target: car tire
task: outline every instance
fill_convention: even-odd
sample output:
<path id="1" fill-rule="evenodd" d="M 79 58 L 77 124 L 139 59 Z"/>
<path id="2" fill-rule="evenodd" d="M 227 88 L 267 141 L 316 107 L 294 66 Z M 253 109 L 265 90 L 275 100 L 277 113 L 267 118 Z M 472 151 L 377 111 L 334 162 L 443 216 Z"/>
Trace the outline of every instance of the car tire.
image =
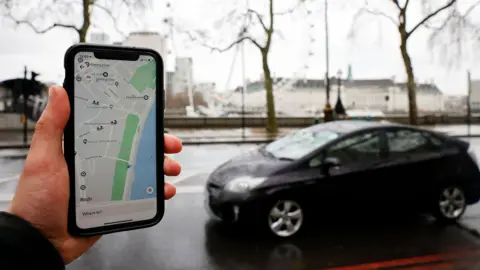
<path id="1" fill-rule="evenodd" d="M 305 212 L 301 205 L 298 201 L 290 199 L 277 199 L 267 207 L 267 228 L 271 234 L 272 234 L 276 237 L 283 238 L 289 238 L 293 236 L 298 234 L 301 230 L 304 224 L 305 218 Z"/>
<path id="2" fill-rule="evenodd" d="M 447 185 L 442 188 L 437 193 L 436 199 L 434 201 L 434 206 L 433 214 L 437 221 L 444 223 L 454 223 L 462 217 L 467 207 L 467 202 L 466 195 L 462 187 L 455 185 Z"/>

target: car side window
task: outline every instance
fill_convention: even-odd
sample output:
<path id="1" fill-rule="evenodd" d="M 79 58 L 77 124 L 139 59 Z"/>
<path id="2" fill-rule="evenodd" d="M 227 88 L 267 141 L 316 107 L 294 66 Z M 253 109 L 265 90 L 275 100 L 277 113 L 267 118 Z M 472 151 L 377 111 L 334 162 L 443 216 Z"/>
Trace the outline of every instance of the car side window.
<path id="1" fill-rule="evenodd" d="M 394 156 L 393 157 L 419 153 L 425 153 L 433 151 L 440 148 L 443 142 L 437 140 L 435 141 L 431 139 L 436 139 L 423 133 L 419 131 L 415 131 L 403 129 L 405 130 L 401 130 L 391 131 L 386 132 L 387 141 L 389 146 L 389 150 L 390 156 Z"/>
<path id="2" fill-rule="evenodd" d="M 366 162 L 380 160 L 381 158 L 381 148 L 380 137 L 379 133 L 367 132 L 347 138 L 339 142 L 328 149 L 326 153 L 326 157 L 332 157 L 336 158 L 340 161 L 341 165 L 345 165 L 360 162 Z"/>
<path id="3" fill-rule="evenodd" d="M 323 156 L 321 155 L 316 157 L 315 157 L 310 160 L 308 166 L 312 168 L 314 167 L 318 167 L 322 164 L 323 158 Z"/>

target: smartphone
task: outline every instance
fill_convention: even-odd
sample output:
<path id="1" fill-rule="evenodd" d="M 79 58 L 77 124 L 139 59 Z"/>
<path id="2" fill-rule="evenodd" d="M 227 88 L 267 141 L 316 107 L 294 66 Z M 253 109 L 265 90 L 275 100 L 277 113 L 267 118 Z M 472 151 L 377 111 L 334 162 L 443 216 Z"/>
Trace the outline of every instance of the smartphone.
<path id="1" fill-rule="evenodd" d="M 70 194 L 68 220 L 69 233 L 76 236 L 89 236 L 150 227 L 160 222 L 164 214 L 164 176 L 163 167 L 164 145 L 163 131 L 164 83 L 164 67 L 161 55 L 154 50 L 129 47 L 80 44 L 69 47 L 64 58 L 65 77 L 64 86 L 68 94 L 71 108 L 70 118 L 64 131 L 64 154 L 68 166 L 70 181 Z"/>

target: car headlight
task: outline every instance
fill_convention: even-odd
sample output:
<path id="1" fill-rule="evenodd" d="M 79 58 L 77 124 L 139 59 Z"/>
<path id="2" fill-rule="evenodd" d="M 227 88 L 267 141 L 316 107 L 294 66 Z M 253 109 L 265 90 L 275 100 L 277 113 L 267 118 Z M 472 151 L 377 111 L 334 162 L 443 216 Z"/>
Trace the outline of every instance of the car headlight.
<path id="1" fill-rule="evenodd" d="M 245 192 L 251 190 L 256 187 L 262 183 L 267 179 L 263 177 L 250 177 L 246 176 L 244 177 L 240 177 L 235 179 L 231 181 L 225 186 L 225 190 L 227 190 L 233 192 Z"/>

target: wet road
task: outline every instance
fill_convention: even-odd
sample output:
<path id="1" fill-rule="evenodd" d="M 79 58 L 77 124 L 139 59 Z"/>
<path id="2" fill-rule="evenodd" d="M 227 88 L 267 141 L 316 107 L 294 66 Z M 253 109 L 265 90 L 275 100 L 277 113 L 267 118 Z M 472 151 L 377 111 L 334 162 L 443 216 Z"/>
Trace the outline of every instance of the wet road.
<path id="1" fill-rule="evenodd" d="M 209 219 L 203 206 L 203 184 L 208 173 L 229 158 L 255 147 L 254 145 L 211 145 L 207 146 L 187 146 L 182 153 L 172 157 L 182 163 L 183 171 L 179 177 L 168 177 L 167 181 L 174 182 L 178 187 L 178 195 L 166 204 L 166 212 L 163 221 L 158 225 L 152 228 L 104 236 L 89 252 L 68 266 L 68 270 L 87 269 L 143 269 L 226 269 L 230 270 L 283 269 L 321 269 L 335 267 L 339 269 L 377 269 L 382 267 L 391 269 L 395 266 L 399 269 L 449 269 L 480 268 L 480 239 L 477 232 L 480 228 L 480 204 L 471 207 L 459 225 L 441 226 L 424 217 L 371 218 L 362 220 L 345 215 L 338 217 L 326 217 L 324 222 L 309 225 L 303 234 L 291 240 L 275 240 L 264 236 L 260 233 L 250 229 L 225 226 Z M 8 202 L 8 198 L 15 188 L 17 175 L 22 169 L 25 151 L 0 151 L 0 207 L 4 208 Z M 480 156 L 480 139 L 474 139 L 472 144 Z M 366 265 L 347 268 L 343 267 L 360 264 Z"/>

